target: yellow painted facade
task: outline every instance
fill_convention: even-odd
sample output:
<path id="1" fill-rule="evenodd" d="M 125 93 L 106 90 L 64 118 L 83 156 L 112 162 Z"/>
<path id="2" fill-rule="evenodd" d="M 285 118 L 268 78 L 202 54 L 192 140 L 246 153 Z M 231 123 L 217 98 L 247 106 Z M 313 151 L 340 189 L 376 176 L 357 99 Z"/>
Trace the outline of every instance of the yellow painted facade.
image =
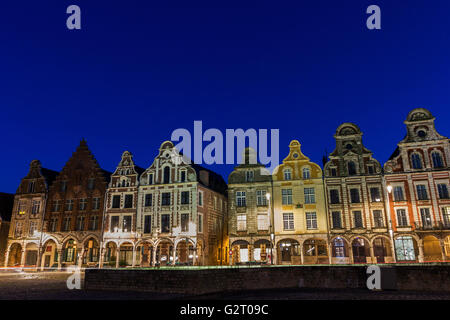
<path id="1" fill-rule="evenodd" d="M 273 172 L 273 189 L 274 229 L 277 254 L 276 260 L 278 264 L 306 264 L 329 263 L 329 254 L 327 237 L 328 233 L 324 189 L 321 168 L 301 152 L 301 144 L 296 139 L 289 144 L 289 154 Z"/>

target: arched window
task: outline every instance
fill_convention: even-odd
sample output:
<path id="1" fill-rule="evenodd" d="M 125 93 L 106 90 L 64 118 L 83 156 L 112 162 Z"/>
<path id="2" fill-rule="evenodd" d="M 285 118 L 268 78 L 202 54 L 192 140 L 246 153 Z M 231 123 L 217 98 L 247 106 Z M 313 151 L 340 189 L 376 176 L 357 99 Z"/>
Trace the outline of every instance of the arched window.
<path id="1" fill-rule="evenodd" d="M 308 168 L 303 168 L 302 172 L 303 174 L 303 179 L 310 179 L 310 169 Z"/>
<path id="2" fill-rule="evenodd" d="M 163 175 L 163 183 L 170 183 L 170 166 L 169 168 L 168 166 L 164 168 Z"/>
<path id="3" fill-rule="evenodd" d="M 416 153 L 415 153 L 411 155 L 411 160 L 413 169 L 422 169 L 422 163 L 420 155 Z"/>
<path id="4" fill-rule="evenodd" d="M 353 161 L 349 161 L 348 164 L 348 174 L 351 176 L 356 175 L 356 166 L 354 162 Z"/>
<path id="5" fill-rule="evenodd" d="M 291 170 L 289 169 L 285 169 L 284 172 L 284 180 L 291 180 L 292 178 L 291 174 Z"/>
<path id="6" fill-rule="evenodd" d="M 443 166 L 443 161 L 440 153 L 435 151 L 436 152 L 432 152 L 432 156 L 433 166 L 435 168 L 442 168 Z"/>

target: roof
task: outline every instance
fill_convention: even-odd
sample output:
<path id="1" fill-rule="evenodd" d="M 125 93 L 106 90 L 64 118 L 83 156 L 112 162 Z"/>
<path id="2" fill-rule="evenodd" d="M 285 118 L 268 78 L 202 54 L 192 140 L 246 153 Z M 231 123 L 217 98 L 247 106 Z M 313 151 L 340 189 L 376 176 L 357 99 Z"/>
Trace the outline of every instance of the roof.
<path id="1" fill-rule="evenodd" d="M 220 193 L 226 195 L 227 185 L 225 181 L 221 175 L 211 170 L 197 164 L 193 163 L 192 162 L 191 166 L 196 172 L 197 177 L 197 181 L 202 185 L 212 190 Z M 202 181 L 200 173 L 202 171 L 204 171 L 208 172 L 208 182 Z"/>

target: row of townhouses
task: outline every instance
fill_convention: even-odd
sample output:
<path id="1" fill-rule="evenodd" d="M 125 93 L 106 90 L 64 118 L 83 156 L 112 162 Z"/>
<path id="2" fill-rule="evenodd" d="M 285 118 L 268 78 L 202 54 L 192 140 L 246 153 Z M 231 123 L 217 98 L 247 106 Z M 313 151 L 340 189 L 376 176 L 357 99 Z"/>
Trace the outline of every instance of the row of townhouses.
<path id="1" fill-rule="evenodd" d="M 300 144 L 296 139 L 290 143 L 287 155 L 279 166 L 271 173 L 262 165 L 252 160 L 255 156 L 250 148 L 245 149 L 243 160 L 229 175 L 227 184 L 220 175 L 198 165 L 186 163 L 170 141 L 164 142 L 150 167 L 144 169 L 136 165 L 130 152 L 124 152 L 114 173 L 102 170 L 83 139 L 60 173 L 44 168 L 38 160 L 31 161 L 28 175 L 23 178 L 15 195 L 4 260 L 4 266 L 26 266 L 38 268 L 65 268 L 72 265 L 87 267 L 139 267 L 179 265 L 292 264 L 329 264 L 450 261 L 450 199 L 449 195 L 450 161 L 450 140 L 438 134 L 434 125 L 435 119 L 428 110 L 420 108 L 410 111 L 405 122 L 407 133 L 383 167 L 363 144 L 361 128 L 352 123 L 342 123 L 335 132 L 336 148 L 324 161 L 323 169 L 302 153 Z"/>

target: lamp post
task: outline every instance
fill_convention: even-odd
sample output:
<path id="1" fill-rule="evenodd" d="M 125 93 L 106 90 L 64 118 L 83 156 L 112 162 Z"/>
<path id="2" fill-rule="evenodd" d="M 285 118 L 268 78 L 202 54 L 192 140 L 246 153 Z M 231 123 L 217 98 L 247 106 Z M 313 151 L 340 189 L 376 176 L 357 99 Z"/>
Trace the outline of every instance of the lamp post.
<path id="1" fill-rule="evenodd" d="M 270 253 L 271 265 L 273 265 L 273 254 L 274 240 L 273 223 L 272 224 L 273 218 L 272 205 L 270 199 L 270 193 L 267 192 L 266 195 L 267 200 L 269 205 L 268 206 L 270 214 L 270 234 L 271 244 Z"/>
<path id="2" fill-rule="evenodd" d="M 390 205 L 389 194 L 391 194 L 392 190 L 393 189 L 391 185 L 387 185 L 385 192 L 386 203 L 387 205 L 388 225 L 389 232 L 391 241 L 393 262 L 396 263 L 396 256 L 394 240 L 393 235 L 392 223 L 391 216 Z M 386 181 L 384 181 L 385 183 L 386 185 Z M 385 180 L 384 176 L 383 179 Z M 386 192 L 387 190 L 387 194 Z"/>

